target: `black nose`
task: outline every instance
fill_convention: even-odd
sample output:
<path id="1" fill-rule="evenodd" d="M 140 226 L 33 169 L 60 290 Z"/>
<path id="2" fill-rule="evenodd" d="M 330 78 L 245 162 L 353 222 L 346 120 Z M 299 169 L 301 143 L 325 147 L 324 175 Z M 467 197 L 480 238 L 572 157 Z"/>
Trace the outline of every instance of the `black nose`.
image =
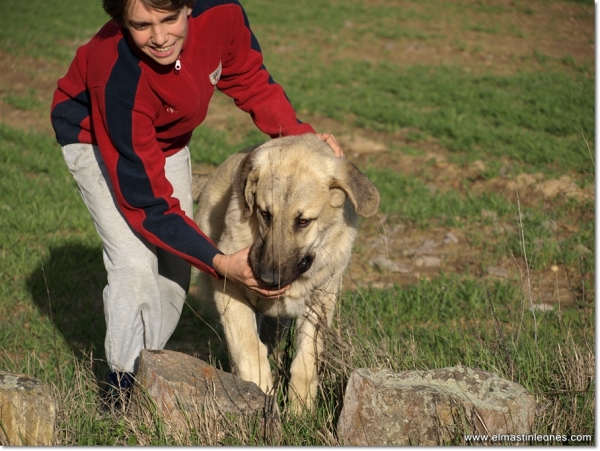
<path id="1" fill-rule="evenodd" d="M 298 263 L 297 268 L 299 272 L 299 274 L 302 274 L 309 270 L 315 257 L 310 255 L 305 257 Z"/>

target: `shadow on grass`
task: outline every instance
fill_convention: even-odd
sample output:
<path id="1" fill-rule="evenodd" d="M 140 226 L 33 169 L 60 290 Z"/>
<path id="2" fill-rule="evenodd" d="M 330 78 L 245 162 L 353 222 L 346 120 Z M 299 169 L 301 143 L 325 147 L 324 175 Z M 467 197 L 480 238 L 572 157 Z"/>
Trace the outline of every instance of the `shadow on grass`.
<path id="1" fill-rule="evenodd" d="M 102 299 L 102 290 L 106 283 L 106 273 L 103 265 L 101 248 L 74 243 L 50 247 L 50 256 L 30 274 L 27 284 L 35 303 L 41 312 L 48 316 L 53 325 L 62 335 L 71 348 L 75 356 L 81 359 L 88 359 L 91 352 L 94 360 L 93 369 L 98 381 L 106 376 L 107 370 L 104 348 L 105 324 Z"/>
<path id="2" fill-rule="evenodd" d="M 69 345 L 74 355 L 81 360 L 88 360 L 91 352 L 93 359 L 92 367 L 96 379 L 100 384 L 105 381 L 108 375 L 104 345 L 106 329 L 103 307 L 102 292 L 106 283 L 106 271 L 103 263 L 101 246 L 94 247 L 78 243 L 70 243 L 50 248 L 49 257 L 30 274 L 27 285 L 39 310 L 48 317 L 53 325 Z M 166 348 L 195 356 L 229 371 L 229 364 L 217 313 L 210 306 L 191 295 L 183 310 L 180 321 Z"/>

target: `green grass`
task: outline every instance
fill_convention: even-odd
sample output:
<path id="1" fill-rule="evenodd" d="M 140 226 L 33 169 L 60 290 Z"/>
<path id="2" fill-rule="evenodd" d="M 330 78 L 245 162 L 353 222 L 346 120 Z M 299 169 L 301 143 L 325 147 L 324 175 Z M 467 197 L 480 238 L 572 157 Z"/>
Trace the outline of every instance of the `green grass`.
<path id="1" fill-rule="evenodd" d="M 191 157 L 195 162 L 216 165 L 220 164 L 229 156 L 233 153 L 246 147 L 254 145 L 265 141 L 270 138 L 257 129 L 253 129 L 239 140 L 231 140 L 226 132 L 217 130 L 204 126 L 200 126 L 194 132 L 190 147 Z"/>
<path id="2" fill-rule="evenodd" d="M 595 142 L 593 79 L 580 75 L 553 73 L 526 73 L 514 76 L 477 76 L 468 74 L 460 69 L 415 67 L 405 70 L 388 63 L 373 65 L 364 63 L 338 62 L 338 70 L 331 72 L 327 66 L 304 67 L 305 73 L 299 78 L 295 70 L 287 72 L 280 80 L 299 111 L 312 112 L 365 128 L 392 132 L 408 127 L 419 130 L 422 140 L 429 136 L 435 137 L 450 150 L 470 160 L 507 157 L 524 169 L 540 169 L 549 174 L 556 174 L 566 169 L 584 173 L 592 170 L 589 153 L 582 136 L 591 142 Z M 202 131 L 207 140 L 217 139 L 217 147 L 223 148 L 224 137 L 216 132 Z M 203 161 L 213 163 L 225 158 L 228 152 L 221 152 L 214 158 L 196 157 Z"/>
<path id="3" fill-rule="evenodd" d="M 544 424 L 539 414 L 535 429 L 540 433 L 548 433 L 552 430 L 595 430 L 593 407 L 595 400 L 592 378 L 584 379 L 577 389 L 565 390 L 565 365 L 575 365 L 580 372 L 586 366 L 588 373 L 593 368 L 594 318 L 575 310 L 566 308 L 559 316 L 554 312 L 539 312 L 534 316 L 528 309 L 529 303 L 515 281 L 489 283 L 448 274 L 430 282 L 424 281 L 408 287 L 396 286 L 386 290 L 366 290 L 349 295 L 343 300 L 347 314 L 346 321 L 340 329 L 349 331 L 347 336 L 354 335 L 354 342 L 369 341 L 376 335 L 378 344 L 370 358 L 360 354 L 359 359 L 371 358 L 374 366 L 387 354 L 393 355 L 388 364 L 396 371 L 464 365 L 490 371 L 517 382 L 538 395 L 538 402 L 561 409 L 560 424 Z M 580 359 L 566 353 L 566 348 L 578 353 Z"/>
<path id="4" fill-rule="evenodd" d="M 73 57 L 75 50 L 94 34 L 106 21 L 107 16 L 104 12 L 100 1 L 90 0 L 83 0 L 71 3 L 37 0 L 27 3 L 16 0 L 6 0 L 3 4 L 5 11 L 5 23 L 0 29 L 0 49 L 14 54 L 25 53 L 37 58 L 56 60 L 68 64 Z"/>
<path id="5" fill-rule="evenodd" d="M 480 196 L 471 195 L 465 196 L 454 190 L 443 193 L 432 191 L 425 182 L 417 177 L 400 174 L 395 170 L 370 167 L 365 172 L 377 187 L 382 198 L 382 206 L 379 210 L 383 213 L 395 213 L 404 220 L 412 222 L 422 227 L 432 226 L 431 219 L 435 217 L 435 225 L 452 226 L 454 216 L 475 218 L 481 216 L 482 209 L 491 210 L 501 215 L 506 215 L 512 212 L 510 206 L 500 193 L 485 193 Z"/>
<path id="6" fill-rule="evenodd" d="M 35 89 L 30 89 L 24 96 L 10 95 L 6 95 L 1 98 L 3 102 L 19 110 L 29 111 L 36 110 L 45 109 L 46 105 L 42 103 L 39 99 Z"/>
<path id="7" fill-rule="evenodd" d="M 2 234 L 0 257 L 2 296 L 0 315 L 4 322 L 2 349 L 13 356 L 32 351 L 48 358 L 49 371 L 54 374 L 53 368 L 65 358 L 69 360 L 70 349 L 66 342 L 103 343 L 103 331 L 88 327 L 95 313 L 101 313 L 103 308 L 92 307 L 93 301 L 99 301 L 102 284 L 93 278 L 103 278 L 99 241 L 69 173 L 61 160 L 60 147 L 49 137 L 19 132 L 0 125 L 0 188 L 4 194 L 1 203 L 0 227 Z M 85 313 L 77 317 L 69 316 L 74 303 Z M 63 334 L 55 330 L 58 324 Z M 50 308 L 56 317 L 51 319 Z"/>
<path id="8" fill-rule="evenodd" d="M 338 62 L 336 72 L 324 66 L 309 67 L 303 77 L 282 77 L 281 81 L 300 110 L 312 111 L 363 127 L 393 132 L 406 127 L 414 127 L 440 140 L 449 150 L 469 154 L 473 159 L 492 156 L 499 158 L 505 156 L 525 165 L 551 169 L 591 170 L 589 155 L 581 136 L 582 132 L 594 142 L 594 103 L 592 78 L 558 73 L 529 73 L 512 76 L 471 75 L 460 69 L 445 67 L 434 68 L 414 67 L 404 70 L 390 63 L 373 64 L 348 62 Z M 325 97 L 329 98 L 327 102 L 318 101 Z"/>

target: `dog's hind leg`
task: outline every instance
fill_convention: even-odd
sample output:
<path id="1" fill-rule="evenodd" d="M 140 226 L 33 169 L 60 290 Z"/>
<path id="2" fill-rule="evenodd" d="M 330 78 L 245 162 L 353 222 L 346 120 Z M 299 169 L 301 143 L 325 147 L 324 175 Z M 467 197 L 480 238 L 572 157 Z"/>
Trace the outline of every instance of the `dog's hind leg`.
<path id="1" fill-rule="evenodd" d="M 222 292 L 215 292 L 215 300 L 220 313 L 230 357 L 235 374 L 244 380 L 256 383 L 265 393 L 269 393 L 273 386 L 272 376 L 268 356 L 267 346 L 260 341 L 258 333 L 256 319 L 254 311 L 246 301 L 234 298 Z"/>

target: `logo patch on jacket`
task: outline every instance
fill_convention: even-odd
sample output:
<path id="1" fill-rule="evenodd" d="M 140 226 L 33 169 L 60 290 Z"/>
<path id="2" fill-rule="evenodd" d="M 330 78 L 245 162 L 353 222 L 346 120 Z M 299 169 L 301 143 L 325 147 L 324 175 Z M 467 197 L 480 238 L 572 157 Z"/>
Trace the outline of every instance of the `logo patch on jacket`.
<path id="1" fill-rule="evenodd" d="M 219 65 L 216 70 L 212 72 L 209 76 L 210 81 L 212 85 L 216 85 L 218 82 L 221 76 L 222 70 L 222 64 L 220 61 Z"/>

